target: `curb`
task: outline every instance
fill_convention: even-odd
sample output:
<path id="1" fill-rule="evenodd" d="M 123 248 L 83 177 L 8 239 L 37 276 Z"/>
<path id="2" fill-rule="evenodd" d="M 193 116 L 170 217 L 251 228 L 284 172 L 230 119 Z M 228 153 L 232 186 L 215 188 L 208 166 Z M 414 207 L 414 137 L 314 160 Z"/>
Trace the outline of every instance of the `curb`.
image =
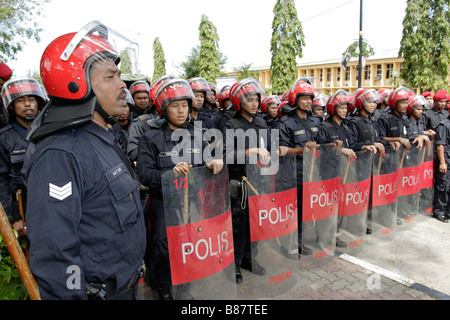
<path id="1" fill-rule="evenodd" d="M 395 273 L 362 260 L 344 253 L 336 252 L 335 253 L 337 257 L 346 261 L 354 264 L 371 271 L 379 274 L 385 277 L 402 284 L 412 289 L 419 291 L 439 300 L 450 300 L 450 295 L 441 292 L 433 289 L 421 284 L 417 283 L 412 280 L 401 275 Z"/>

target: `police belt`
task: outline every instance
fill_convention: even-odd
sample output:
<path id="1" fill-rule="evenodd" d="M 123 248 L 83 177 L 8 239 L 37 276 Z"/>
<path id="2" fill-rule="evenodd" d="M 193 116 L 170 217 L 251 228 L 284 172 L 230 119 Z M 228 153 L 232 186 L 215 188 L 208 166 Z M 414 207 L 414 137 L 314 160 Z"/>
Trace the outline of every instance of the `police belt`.
<path id="1" fill-rule="evenodd" d="M 103 283 L 98 283 L 86 282 L 86 292 L 88 296 L 89 300 L 132 300 L 136 297 L 137 287 L 138 282 L 143 276 L 143 266 L 141 266 L 130 279 L 127 284 L 118 289 L 116 285 L 116 279 L 108 279 Z"/>

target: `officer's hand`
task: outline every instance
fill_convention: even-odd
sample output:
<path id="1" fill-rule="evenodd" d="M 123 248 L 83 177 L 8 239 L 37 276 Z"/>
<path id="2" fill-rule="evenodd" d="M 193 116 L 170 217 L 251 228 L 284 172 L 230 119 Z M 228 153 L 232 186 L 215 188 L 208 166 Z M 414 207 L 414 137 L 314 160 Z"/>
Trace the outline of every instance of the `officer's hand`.
<path id="1" fill-rule="evenodd" d="M 424 132 L 424 133 L 431 136 L 432 137 L 433 137 L 437 134 L 436 133 L 434 130 L 430 129 L 429 129 L 425 131 Z"/>
<path id="2" fill-rule="evenodd" d="M 309 150 L 313 150 L 318 146 L 316 142 L 312 141 L 307 141 L 309 142 L 305 143 L 305 148 L 308 148 Z"/>
<path id="3" fill-rule="evenodd" d="M 377 148 L 373 145 L 366 145 L 362 147 L 361 150 L 364 151 L 369 151 L 373 153 L 374 154 L 378 153 L 377 152 Z"/>
<path id="4" fill-rule="evenodd" d="M 268 164 L 270 160 L 270 154 L 268 150 L 264 148 L 251 148 L 247 150 L 247 155 L 250 156 L 250 154 L 254 154 L 259 155 L 259 158 L 262 164 Z"/>
<path id="5" fill-rule="evenodd" d="M 390 144 L 394 150 L 395 151 L 396 151 L 400 148 L 401 144 L 399 142 L 395 141 L 394 142 L 390 142 Z"/>
<path id="6" fill-rule="evenodd" d="M 214 174 L 217 174 L 222 170 L 223 166 L 223 160 L 219 159 L 213 159 L 207 164 L 205 165 L 210 169 L 212 169 Z"/>
<path id="7" fill-rule="evenodd" d="M 333 148 L 337 148 L 336 149 L 341 147 L 343 143 L 343 141 L 341 140 L 336 140 L 332 142 L 333 146 Z"/>
<path id="8" fill-rule="evenodd" d="M 186 175 L 192 167 L 192 165 L 188 165 L 188 164 L 184 162 L 180 162 L 180 163 L 176 165 L 173 169 L 173 171 L 177 173 Z"/>
<path id="9" fill-rule="evenodd" d="M 284 146 L 280 146 L 278 152 L 279 152 L 279 156 L 283 157 L 284 156 L 286 155 L 289 149 L 288 147 Z"/>
<path id="10" fill-rule="evenodd" d="M 20 237 L 23 237 L 27 235 L 25 224 L 23 220 L 18 220 L 14 222 L 13 222 L 12 226 L 18 233 Z"/>
<path id="11" fill-rule="evenodd" d="M 411 144 L 409 140 L 405 138 L 401 138 L 400 141 L 400 143 L 407 149 L 405 150 L 409 150 L 411 146 Z"/>
<path id="12" fill-rule="evenodd" d="M 440 163 L 439 166 L 439 172 L 443 174 L 445 174 L 447 171 L 447 167 L 446 163 Z"/>
<path id="13" fill-rule="evenodd" d="M 356 157 L 357 157 L 355 152 L 351 149 L 347 148 L 342 148 L 341 151 L 342 154 L 346 156 L 350 159 L 356 159 Z"/>
<path id="14" fill-rule="evenodd" d="M 383 144 L 381 143 L 375 143 L 374 145 L 377 149 L 380 154 L 380 155 L 384 155 L 385 153 L 385 148 Z"/>

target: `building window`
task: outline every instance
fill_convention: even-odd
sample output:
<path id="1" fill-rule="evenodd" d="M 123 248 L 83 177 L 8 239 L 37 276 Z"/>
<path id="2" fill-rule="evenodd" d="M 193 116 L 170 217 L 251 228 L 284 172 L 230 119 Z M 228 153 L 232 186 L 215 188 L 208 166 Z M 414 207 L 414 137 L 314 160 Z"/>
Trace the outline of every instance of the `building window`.
<path id="1" fill-rule="evenodd" d="M 365 80 L 369 80 L 371 76 L 371 67 L 369 66 L 365 66 L 364 71 L 364 78 Z"/>
<path id="2" fill-rule="evenodd" d="M 346 72 L 345 70 L 345 81 L 348 81 L 350 78 L 350 68 L 347 68 Z"/>
<path id="3" fill-rule="evenodd" d="M 337 81 L 340 81 L 341 75 L 341 68 L 338 68 L 337 71 Z"/>
<path id="4" fill-rule="evenodd" d="M 390 79 L 392 75 L 393 69 L 393 64 L 386 64 L 386 79 Z"/>
<path id="5" fill-rule="evenodd" d="M 382 66 L 383 65 L 379 64 L 377 65 L 376 76 L 379 76 L 380 79 L 382 75 Z"/>
<path id="6" fill-rule="evenodd" d="M 320 69 L 320 82 L 324 81 L 323 80 L 323 69 Z"/>
<path id="7" fill-rule="evenodd" d="M 331 68 L 328 68 L 327 71 L 327 80 L 328 82 L 331 81 Z"/>

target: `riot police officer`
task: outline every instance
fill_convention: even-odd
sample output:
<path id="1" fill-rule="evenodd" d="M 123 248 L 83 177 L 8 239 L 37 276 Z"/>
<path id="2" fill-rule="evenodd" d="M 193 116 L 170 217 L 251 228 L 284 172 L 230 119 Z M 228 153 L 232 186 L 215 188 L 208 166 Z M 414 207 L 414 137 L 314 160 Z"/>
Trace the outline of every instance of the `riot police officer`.
<path id="1" fill-rule="evenodd" d="M 278 108 L 281 103 L 281 101 L 277 95 L 273 95 L 264 98 L 261 104 L 261 111 L 264 116 L 265 121 L 266 120 L 267 124 L 270 129 L 277 129 L 279 123 L 278 112 Z"/>
<path id="2" fill-rule="evenodd" d="M 312 254 L 312 250 L 304 246 L 302 240 L 302 224 L 303 172 L 303 153 L 305 148 L 313 150 L 317 145 L 317 136 L 321 123 L 320 119 L 312 114 L 312 101 L 315 95 L 313 87 L 307 82 L 300 78 L 294 84 L 288 92 L 288 104 L 283 106 L 284 112 L 289 110 L 287 115 L 281 118 L 279 127 L 280 133 L 280 155 L 289 155 L 297 157 L 297 181 L 298 215 L 298 221 L 299 253 L 307 255 Z"/>
<path id="3" fill-rule="evenodd" d="M 426 109 L 423 113 L 425 120 L 425 125 L 426 129 L 430 129 L 435 130 L 441 121 L 447 118 L 446 103 L 446 96 L 447 90 L 438 90 L 433 96 L 433 105 L 431 109 Z"/>
<path id="4" fill-rule="evenodd" d="M 195 155 L 203 152 L 207 145 L 204 141 L 199 146 L 194 138 L 196 129 L 189 120 L 189 114 L 195 102 L 195 97 L 187 81 L 180 79 L 172 79 L 162 84 L 158 90 L 155 97 L 156 105 L 160 118 L 164 120 L 159 127 L 147 131 L 139 141 L 136 171 L 142 184 L 148 188 L 150 200 L 149 209 L 149 215 L 151 226 L 148 243 L 150 256 L 155 269 L 155 280 L 160 300 L 172 300 L 170 266 L 163 199 L 161 183 L 161 177 L 165 172 L 172 170 L 180 174 L 187 174 L 192 167 L 205 164 L 216 173 L 223 168 L 223 159 L 202 159 L 201 163 L 196 162 Z M 180 141 L 172 141 L 172 133 L 179 129 L 186 129 L 190 135 L 189 148 L 178 152 L 186 152 L 181 155 L 177 154 L 183 161 L 174 164 L 173 152 Z"/>
<path id="5" fill-rule="evenodd" d="M 0 63 L 0 92 L 2 88 L 4 84 L 4 83 L 10 79 L 12 75 L 12 71 L 8 65 L 4 63 Z M 0 128 L 6 126 L 8 122 L 7 117 L 8 119 L 8 115 L 6 114 L 5 107 L 1 98 L 0 99 L 0 111 L 1 109 L 0 116 Z"/>
<path id="6" fill-rule="evenodd" d="M 253 155 L 257 155 L 259 163 L 268 163 L 270 156 L 270 136 L 266 122 L 261 118 L 257 116 L 258 111 L 264 91 L 256 80 L 251 78 L 247 78 L 233 85 L 230 91 L 230 96 L 233 107 L 236 111 L 232 119 L 226 122 L 224 126 L 224 153 L 228 167 L 230 183 L 233 232 L 233 236 L 235 255 L 236 283 L 241 283 L 243 279 L 241 268 L 248 270 L 257 275 L 266 275 L 266 270 L 254 258 L 257 251 L 257 244 L 250 241 L 249 216 L 248 200 L 242 188 L 238 186 L 243 184 L 242 177 L 247 176 L 246 169 L 246 163 L 249 163 L 249 157 Z M 238 139 L 241 139 L 243 135 L 237 135 L 242 129 L 245 135 L 250 136 L 245 141 L 243 148 L 239 148 Z M 264 129 L 267 135 L 262 135 Z"/>
<path id="7" fill-rule="evenodd" d="M 24 140 L 27 129 L 35 118 L 44 105 L 45 97 L 37 80 L 33 78 L 16 78 L 6 82 L 3 87 L 1 94 L 4 102 L 6 115 L 8 114 L 9 125 L 0 130 L 0 148 L 4 156 L 0 156 L 0 166 L 2 173 L 0 179 L 0 201 L 10 219 L 13 228 L 17 230 L 20 236 L 26 236 L 26 231 L 25 224 L 22 217 L 24 215 L 23 208 L 26 208 L 26 189 L 24 185 L 21 172 L 29 142 Z M 20 193 L 21 197 L 17 197 Z"/>
<path id="8" fill-rule="evenodd" d="M 199 77 L 190 79 L 188 81 L 191 88 L 194 93 L 195 97 L 194 104 L 191 111 L 191 116 L 193 121 L 197 121 L 201 122 L 203 128 L 207 129 L 211 128 L 211 122 L 212 122 L 211 118 L 212 114 L 206 113 L 205 114 L 205 110 L 209 108 L 206 105 L 207 98 L 210 93 L 210 90 L 207 82 L 204 78 Z"/>
<path id="9" fill-rule="evenodd" d="M 130 85 L 130 89 L 129 90 L 134 101 L 134 106 L 131 111 L 131 115 L 132 119 L 134 119 L 140 116 L 149 112 L 150 106 L 150 95 L 149 97 L 150 88 L 149 84 L 145 81 L 136 81 Z"/>
<path id="10" fill-rule="evenodd" d="M 113 133 L 107 129 L 123 111 L 126 106 L 126 84 L 120 79 L 119 53 L 126 48 L 113 48 L 112 43 L 132 43 L 121 36 L 96 20 L 87 25 L 79 32 L 62 35 L 50 43 L 45 50 L 41 59 L 41 77 L 51 99 L 29 128 L 26 138 L 35 144 L 34 152 L 28 154 L 24 166 L 24 171 L 28 193 L 27 214 L 27 231 L 30 242 L 29 262 L 43 299 L 135 299 L 137 294 L 137 283 L 142 274 L 143 259 L 145 248 L 145 231 L 142 210 L 133 169 L 116 142 Z"/>

